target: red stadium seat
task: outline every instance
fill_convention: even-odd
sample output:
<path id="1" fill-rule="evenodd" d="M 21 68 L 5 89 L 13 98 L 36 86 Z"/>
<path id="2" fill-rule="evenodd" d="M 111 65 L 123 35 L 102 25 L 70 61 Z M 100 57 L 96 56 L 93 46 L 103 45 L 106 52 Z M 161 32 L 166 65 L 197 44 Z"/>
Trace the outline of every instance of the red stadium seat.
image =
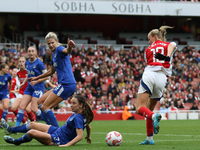
<path id="1" fill-rule="evenodd" d="M 122 44 L 126 44 L 126 38 L 119 38 L 119 43 Z"/>
<path id="2" fill-rule="evenodd" d="M 193 103 L 185 103 L 185 108 L 186 110 L 190 110 L 191 106 L 192 108 Z"/>
<path id="3" fill-rule="evenodd" d="M 109 85 L 107 84 L 102 84 L 101 88 L 103 92 L 103 94 L 107 94 L 108 89 Z"/>
<path id="4" fill-rule="evenodd" d="M 90 60 L 92 59 L 95 60 L 96 58 L 96 56 L 95 55 L 91 55 L 86 57 Z"/>
<path id="5" fill-rule="evenodd" d="M 129 63 L 130 62 L 134 64 L 139 60 L 137 59 L 129 59 Z"/>
<path id="6" fill-rule="evenodd" d="M 132 45 L 132 41 L 126 41 L 126 44 Z"/>
<path id="7" fill-rule="evenodd" d="M 92 81 L 93 76 L 85 76 L 85 83 L 86 81 L 89 86 L 91 83 L 91 79 Z"/>
<path id="8" fill-rule="evenodd" d="M 124 97 L 127 98 L 127 95 L 129 94 L 125 93 L 119 93 L 119 96 L 121 100 L 123 96 Z"/>

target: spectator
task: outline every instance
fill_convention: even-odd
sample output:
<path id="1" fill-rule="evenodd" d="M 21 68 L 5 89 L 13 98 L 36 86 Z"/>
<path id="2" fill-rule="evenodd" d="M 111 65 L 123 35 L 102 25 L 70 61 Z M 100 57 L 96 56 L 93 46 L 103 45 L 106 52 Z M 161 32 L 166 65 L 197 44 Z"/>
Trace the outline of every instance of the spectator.
<path id="1" fill-rule="evenodd" d="M 16 53 L 17 52 L 13 45 L 11 45 L 10 52 L 12 53 Z"/>
<path id="2" fill-rule="evenodd" d="M 101 98 L 103 95 L 102 91 L 100 87 L 99 87 L 95 90 L 97 90 L 95 97 L 98 99 L 102 99 Z"/>
<path id="3" fill-rule="evenodd" d="M 66 114 L 67 111 L 66 110 L 63 105 L 62 103 L 59 107 L 59 109 L 57 111 L 58 114 Z"/>
<path id="4" fill-rule="evenodd" d="M 118 85 L 120 87 L 125 87 L 126 85 L 125 81 L 124 83 L 124 79 L 123 77 Z"/>
<path id="5" fill-rule="evenodd" d="M 7 56 L 6 58 L 5 54 L 5 50 L 1 50 L 1 54 L 0 59 L 1 64 L 6 63 Z"/>
<path id="6" fill-rule="evenodd" d="M 165 104 L 162 104 L 160 108 L 159 113 L 167 113 L 168 111 L 168 109 L 167 109 Z"/>
<path id="7" fill-rule="evenodd" d="M 101 108 L 100 111 L 104 111 L 103 113 L 106 113 L 107 112 L 108 113 L 109 112 L 109 109 L 108 108 L 106 108 L 105 104 L 103 102 L 101 106 Z M 101 113 L 102 113 L 102 112 Z"/>
<path id="8" fill-rule="evenodd" d="M 44 42 L 42 42 L 39 47 L 39 55 L 43 57 L 47 49 L 47 47 Z"/>
<path id="9" fill-rule="evenodd" d="M 191 108 L 189 109 L 192 110 L 199 110 L 197 105 L 194 101 L 193 104 Z"/>
<path id="10" fill-rule="evenodd" d="M 181 100 L 177 101 L 177 108 L 185 108 L 185 106 L 182 98 Z"/>
<path id="11" fill-rule="evenodd" d="M 95 72 L 94 72 L 92 67 L 91 66 L 87 72 L 87 76 L 93 76 L 94 77 L 95 76 Z"/>
<path id="12" fill-rule="evenodd" d="M 190 33 L 190 29 L 187 23 L 188 22 L 184 22 L 184 24 L 182 26 L 182 30 L 186 33 Z"/>
<path id="13" fill-rule="evenodd" d="M 110 93 L 112 93 L 112 96 L 115 97 L 116 89 L 116 87 L 114 82 L 113 80 L 109 86 L 107 94 Z"/>
<path id="14" fill-rule="evenodd" d="M 174 102 L 172 101 L 171 100 L 171 105 L 168 109 L 168 112 L 171 113 L 178 113 L 178 111 L 177 107 L 174 106 Z"/>
<path id="15" fill-rule="evenodd" d="M 134 120 L 134 116 L 132 116 L 132 115 L 129 111 L 130 107 L 129 109 L 129 106 L 125 106 L 124 110 L 122 114 L 122 118 L 124 121 L 127 120 Z"/>
<path id="16" fill-rule="evenodd" d="M 99 47 L 97 47 L 97 49 L 94 54 L 94 55 L 99 56 L 104 54 L 101 52 Z"/>
<path id="17" fill-rule="evenodd" d="M 188 95 L 188 99 L 187 102 L 189 103 L 193 103 L 194 101 L 193 95 L 191 93 Z"/>
<path id="18" fill-rule="evenodd" d="M 101 87 L 100 78 L 99 80 L 98 74 L 94 74 L 96 75 L 92 78 L 91 82 L 91 86 L 96 89 L 98 88 L 96 87 Z"/>

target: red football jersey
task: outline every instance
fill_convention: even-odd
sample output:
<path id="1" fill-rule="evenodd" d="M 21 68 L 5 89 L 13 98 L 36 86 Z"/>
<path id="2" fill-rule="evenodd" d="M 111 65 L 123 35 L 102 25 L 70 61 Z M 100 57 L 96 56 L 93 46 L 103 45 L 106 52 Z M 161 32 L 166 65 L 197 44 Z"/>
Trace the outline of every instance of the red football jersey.
<path id="1" fill-rule="evenodd" d="M 17 89 L 16 82 L 17 84 L 16 78 L 12 78 L 11 83 L 12 81 L 11 91 L 12 91 Z M 11 99 L 16 97 L 14 93 L 10 92 L 10 99 Z"/>
<path id="2" fill-rule="evenodd" d="M 18 78 L 19 78 L 20 83 L 21 85 L 26 78 L 27 76 L 27 70 L 21 71 L 20 69 L 17 73 Z M 20 88 L 19 93 L 23 95 L 24 91 L 26 88 L 28 84 L 28 82 L 26 82 L 26 84 Z"/>
<path id="3" fill-rule="evenodd" d="M 158 40 L 156 41 L 145 50 L 146 61 L 147 65 L 154 66 L 163 66 L 165 68 L 169 68 L 170 66 L 170 65 L 169 61 L 167 61 L 156 59 L 154 55 L 157 53 L 160 53 L 166 56 L 167 56 L 168 49 L 168 45 L 170 44 L 169 42 L 165 42 Z"/>

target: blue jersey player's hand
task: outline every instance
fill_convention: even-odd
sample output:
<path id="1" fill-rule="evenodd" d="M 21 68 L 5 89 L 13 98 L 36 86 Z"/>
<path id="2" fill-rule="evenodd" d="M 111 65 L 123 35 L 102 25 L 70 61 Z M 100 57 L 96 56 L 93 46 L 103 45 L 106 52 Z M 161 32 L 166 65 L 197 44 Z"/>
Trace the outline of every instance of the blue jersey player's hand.
<path id="1" fill-rule="evenodd" d="M 36 77 L 32 77 L 28 78 L 28 81 L 32 81 L 36 80 Z"/>
<path id="2" fill-rule="evenodd" d="M 75 42 L 71 40 L 70 41 L 68 37 L 68 45 L 70 48 L 74 48 L 75 46 Z"/>
<path id="3" fill-rule="evenodd" d="M 85 138 L 87 141 L 87 142 L 91 144 L 91 138 L 86 135 Z"/>

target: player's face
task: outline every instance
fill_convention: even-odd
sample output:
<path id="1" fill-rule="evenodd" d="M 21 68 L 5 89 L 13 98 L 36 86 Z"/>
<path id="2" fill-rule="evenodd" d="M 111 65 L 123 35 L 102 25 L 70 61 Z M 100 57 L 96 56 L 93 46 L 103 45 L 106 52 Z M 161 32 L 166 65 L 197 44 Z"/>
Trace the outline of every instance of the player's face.
<path id="1" fill-rule="evenodd" d="M 30 59 L 35 59 L 36 57 L 36 53 L 37 55 L 35 48 L 33 47 L 29 47 L 28 50 L 28 55 Z"/>
<path id="2" fill-rule="evenodd" d="M 19 59 L 19 67 L 21 68 L 25 68 L 25 59 L 21 59 L 23 58 Z"/>
<path id="3" fill-rule="evenodd" d="M 6 68 L 2 68 L 2 70 L 6 75 L 8 73 L 9 67 L 7 66 L 4 67 Z"/>
<path id="4" fill-rule="evenodd" d="M 12 73 L 12 77 L 15 78 L 17 75 L 17 69 L 13 69 Z"/>
<path id="5" fill-rule="evenodd" d="M 82 109 L 82 105 L 80 105 L 77 98 L 72 98 L 71 101 L 71 107 L 72 111 L 76 113 L 80 113 Z"/>
<path id="6" fill-rule="evenodd" d="M 147 43 L 152 44 L 154 41 L 155 43 L 155 37 L 150 34 L 148 34 L 148 40 L 149 42 Z"/>
<path id="7" fill-rule="evenodd" d="M 54 50 L 56 49 L 58 45 L 58 41 L 53 38 L 49 38 L 51 39 L 47 39 L 46 41 L 50 50 L 52 51 L 56 51 Z"/>

